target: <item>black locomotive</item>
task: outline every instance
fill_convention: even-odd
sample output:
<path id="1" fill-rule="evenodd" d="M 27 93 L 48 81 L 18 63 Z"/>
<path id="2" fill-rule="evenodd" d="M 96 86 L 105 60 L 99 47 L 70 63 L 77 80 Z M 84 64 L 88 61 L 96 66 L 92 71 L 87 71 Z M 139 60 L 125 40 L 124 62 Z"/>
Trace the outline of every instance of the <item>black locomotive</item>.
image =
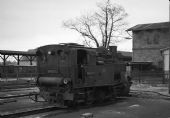
<path id="1" fill-rule="evenodd" d="M 38 70 L 37 84 L 40 90 L 40 95 L 47 101 L 51 103 L 68 106 L 74 105 L 81 102 L 86 104 L 90 104 L 96 102 L 102 102 L 106 100 L 114 98 L 119 95 L 128 95 L 130 88 L 130 84 L 126 76 L 126 64 L 119 61 L 116 57 L 117 52 L 116 47 L 112 46 L 109 51 L 105 47 L 93 48 L 88 48 L 77 44 L 71 43 L 67 44 L 49 45 L 43 46 L 38 48 L 36 53 L 37 55 L 37 72 Z"/>

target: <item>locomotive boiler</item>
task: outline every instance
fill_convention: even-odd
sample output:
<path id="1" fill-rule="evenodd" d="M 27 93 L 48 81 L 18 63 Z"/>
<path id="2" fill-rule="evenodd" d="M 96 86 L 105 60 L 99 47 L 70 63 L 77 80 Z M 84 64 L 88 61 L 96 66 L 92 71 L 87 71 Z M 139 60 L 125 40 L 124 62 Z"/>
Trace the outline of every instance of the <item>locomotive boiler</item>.
<path id="1" fill-rule="evenodd" d="M 40 94 L 44 99 L 50 103 L 57 104 L 61 106 L 65 105 L 66 106 L 73 106 L 79 103 L 91 104 L 95 102 L 102 102 L 114 98 L 119 95 L 128 95 L 130 87 L 130 84 L 126 76 L 126 64 L 120 62 L 116 57 L 117 52 L 115 47 L 110 47 L 110 51 L 103 47 L 95 48 L 88 48 L 81 45 L 76 44 L 72 43 L 67 44 L 49 45 L 43 46 L 38 48 L 36 53 L 37 55 L 37 72 L 38 70 L 37 85 L 40 90 Z"/>

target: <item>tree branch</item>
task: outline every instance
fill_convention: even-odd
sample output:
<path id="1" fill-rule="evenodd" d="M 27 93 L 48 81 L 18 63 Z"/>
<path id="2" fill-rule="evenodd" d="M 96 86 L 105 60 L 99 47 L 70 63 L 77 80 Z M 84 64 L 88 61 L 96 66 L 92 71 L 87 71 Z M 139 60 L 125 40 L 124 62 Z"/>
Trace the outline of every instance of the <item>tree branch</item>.
<path id="1" fill-rule="evenodd" d="M 95 42 L 97 47 L 99 47 L 99 44 L 97 40 L 93 34 L 91 30 L 90 25 L 86 23 L 85 25 L 87 26 L 88 31 L 90 34 L 90 35 Z"/>
<path id="2" fill-rule="evenodd" d="M 105 20 L 105 36 L 104 47 L 106 47 L 108 35 L 107 32 L 108 20 L 108 10 L 106 5 L 105 13 L 105 17 L 106 15 Z"/>
<path id="3" fill-rule="evenodd" d="M 126 25 L 124 21 L 124 19 L 127 15 L 127 14 L 123 8 L 123 7 L 120 6 L 115 4 L 111 4 L 110 1 L 111 0 L 105 0 L 107 1 L 103 3 L 99 5 L 98 4 L 99 11 L 94 12 L 94 14 L 90 15 L 83 16 L 74 20 L 74 22 L 71 20 L 68 21 L 70 22 L 66 22 L 65 21 L 64 26 L 70 29 L 74 30 L 83 36 L 84 39 L 85 37 L 84 41 L 89 47 L 91 42 L 94 43 L 95 43 L 96 47 L 99 47 L 101 45 L 107 48 L 109 47 L 110 43 L 116 42 L 117 38 L 116 36 L 117 34 L 122 35 L 122 30 Z M 88 42 L 87 38 L 88 39 L 89 39 L 90 42 Z"/>
<path id="4" fill-rule="evenodd" d="M 113 30 L 114 23 L 113 20 L 113 15 L 111 18 L 111 26 L 109 34 L 109 38 L 107 44 L 107 49 L 109 46 L 110 42 Z"/>

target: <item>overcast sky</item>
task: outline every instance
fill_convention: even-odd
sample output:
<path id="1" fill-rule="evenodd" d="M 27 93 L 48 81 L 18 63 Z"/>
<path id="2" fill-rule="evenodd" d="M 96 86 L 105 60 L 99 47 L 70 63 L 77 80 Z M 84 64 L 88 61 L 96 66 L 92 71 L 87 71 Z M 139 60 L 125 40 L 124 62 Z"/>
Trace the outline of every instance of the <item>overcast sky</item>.
<path id="1" fill-rule="evenodd" d="M 0 0 L 0 50 L 14 50 L 25 51 L 29 49 L 33 49 L 40 46 L 48 44 L 53 44 L 67 42 L 80 42 L 81 36 L 75 32 L 68 29 L 63 28 L 62 23 L 63 21 L 81 16 L 81 14 L 85 14 L 94 11 L 96 8 L 96 3 L 103 1 L 101 0 Z M 165 22 L 169 21 L 169 0 L 110 0 L 114 3 L 120 4 L 124 7 L 126 11 L 129 15 L 127 19 L 129 23 L 129 27 L 139 24 L 148 23 L 161 22 Z M 118 47 L 119 50 L 124 50 L 128 51 L 132 49 L 130 40 L 122 43 Z"/>

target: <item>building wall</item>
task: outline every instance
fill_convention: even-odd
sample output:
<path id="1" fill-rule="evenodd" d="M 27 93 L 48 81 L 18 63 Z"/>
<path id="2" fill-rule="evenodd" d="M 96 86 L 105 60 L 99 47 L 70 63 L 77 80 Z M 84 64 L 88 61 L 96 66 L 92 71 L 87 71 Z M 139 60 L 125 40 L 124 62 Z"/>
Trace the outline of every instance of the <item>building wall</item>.
<path id="1" fill-rule="evenodd" d="M 160 49 L 168 47 L 170 44 L 170 30 L 168 29 L 159 29 L 155 30 L 157 29 L 153 30 L 149 30 L 137 31 L 133 31 L 133 61 L 138 62 L 153 62 L 154 65 L 161 66 L 163 67 L 163 58 L 161 54 Z"/>
<path id="2" fill-rule="evenodd" d="M 138 62 L 153 62 L 153 64 L 159 66 L 161 68 L 163 68 L 163 64 L 162 66 L 163 62 L 163 57 L 162 57 L 159 49 L 148 49 L 150 50 L 146 49 L 142 49 L 144 50 L 138 49 L 140 50 L 134 50 L 133 57 L 133 61 Z"/>

